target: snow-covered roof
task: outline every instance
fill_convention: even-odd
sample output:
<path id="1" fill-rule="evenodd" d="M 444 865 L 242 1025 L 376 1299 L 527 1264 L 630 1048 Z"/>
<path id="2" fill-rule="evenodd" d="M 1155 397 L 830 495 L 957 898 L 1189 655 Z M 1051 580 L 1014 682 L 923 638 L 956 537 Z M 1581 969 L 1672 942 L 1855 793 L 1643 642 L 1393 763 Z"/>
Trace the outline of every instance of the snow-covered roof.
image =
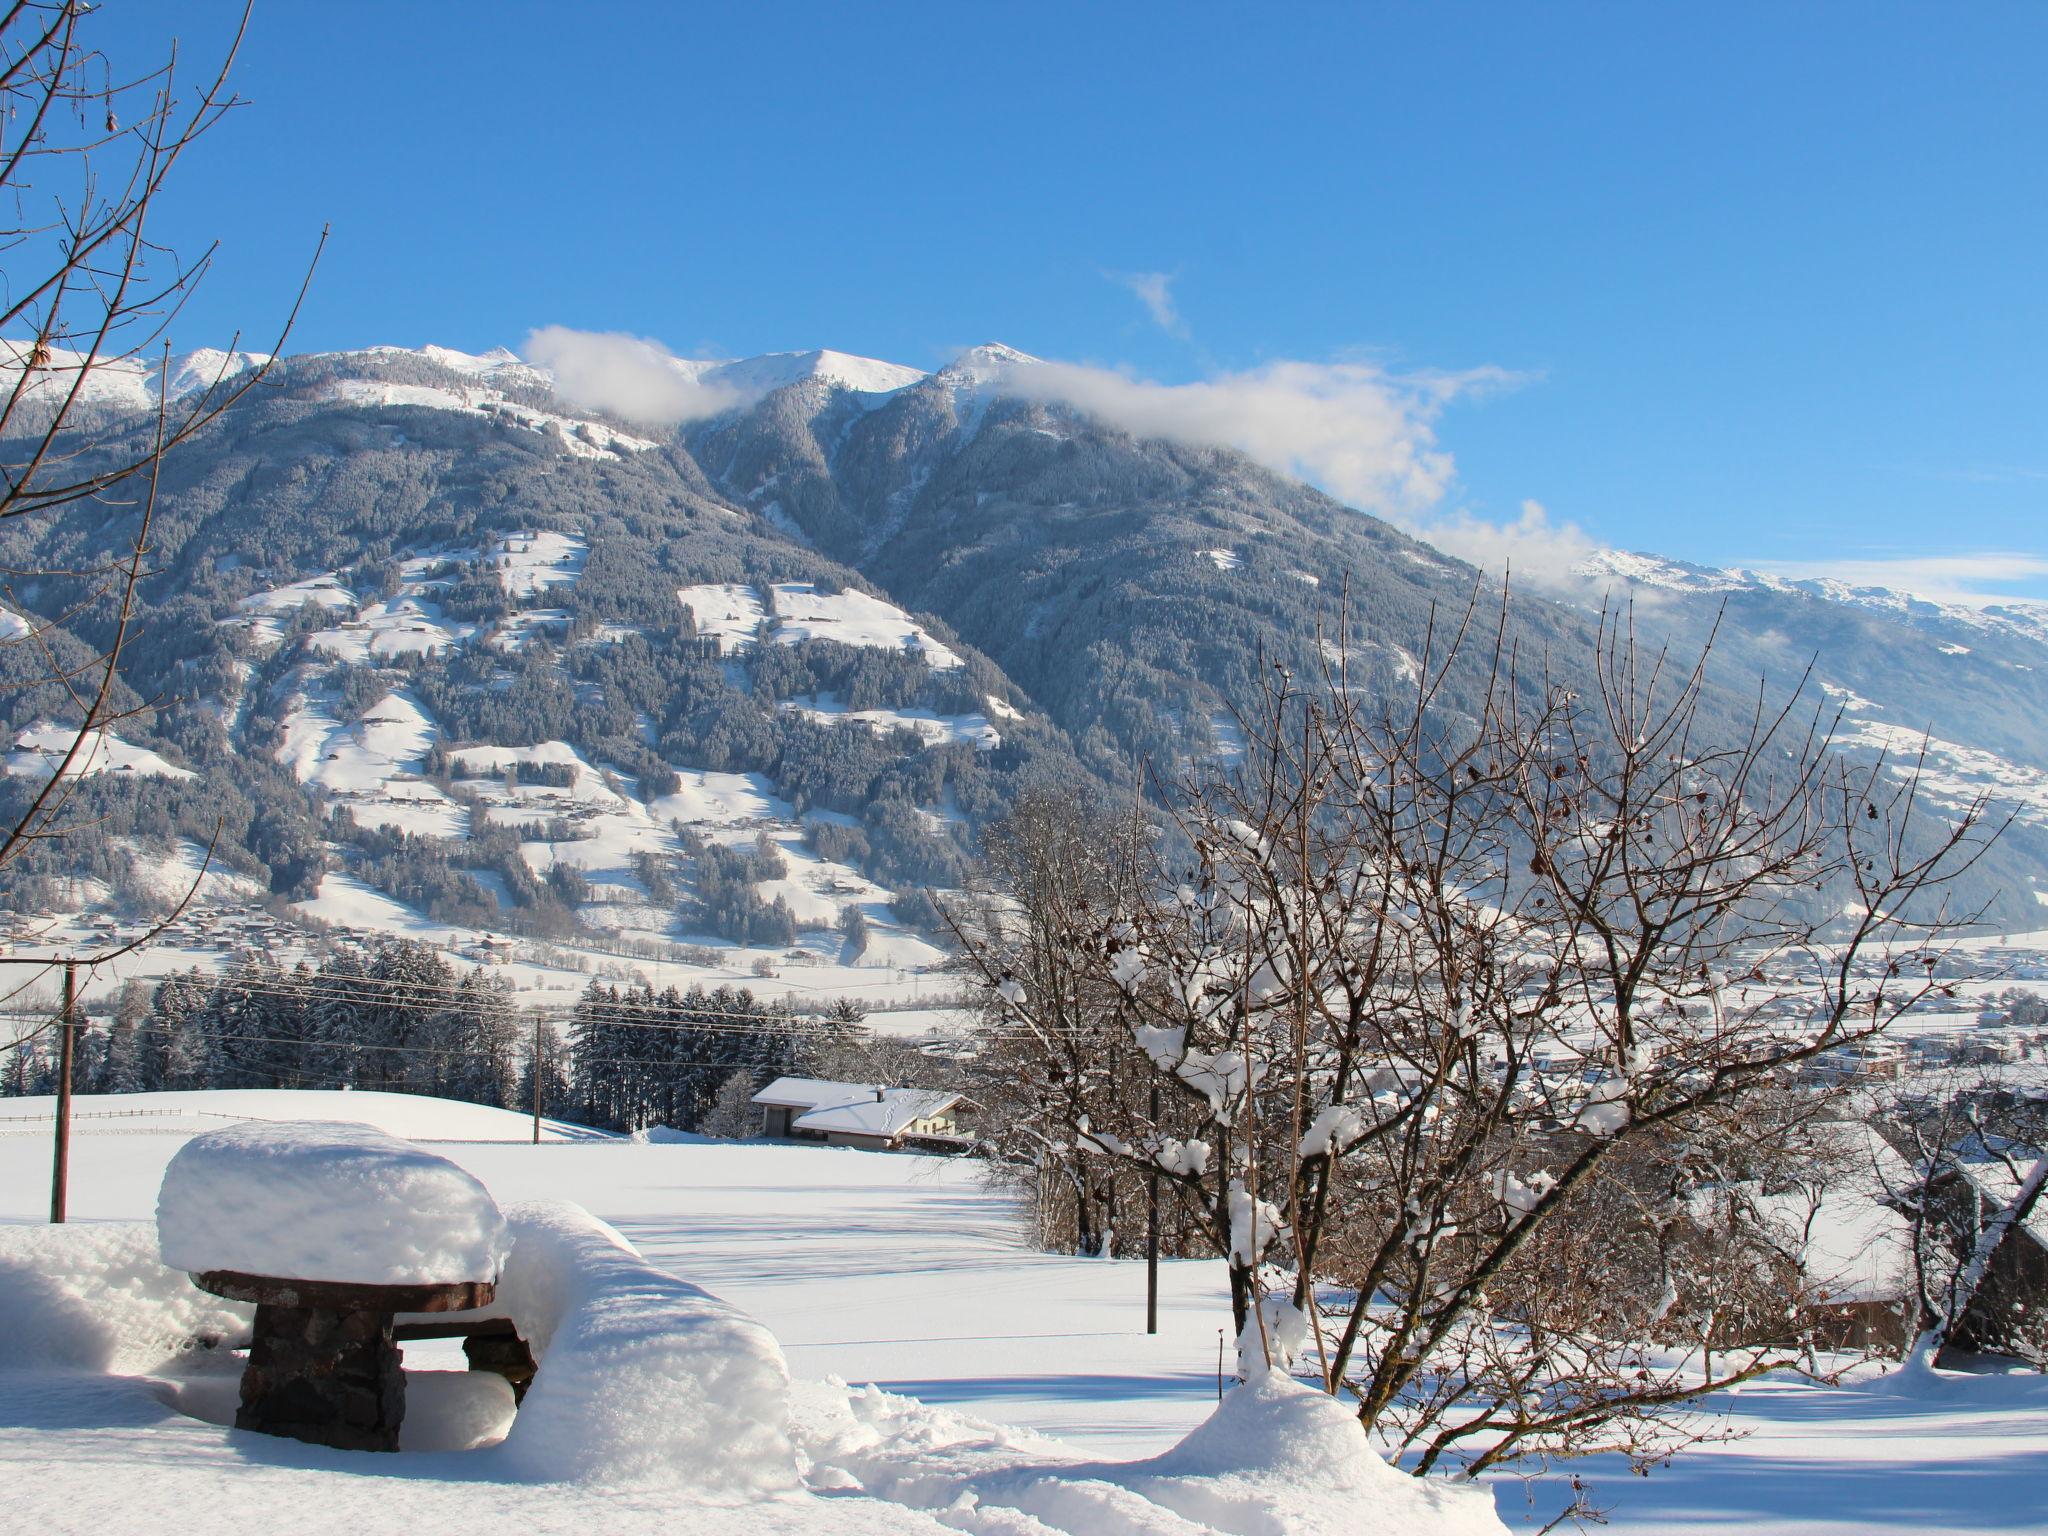
<path id="1" fill-rule="evenodd" d="M 917 1122 L 945 1112 L 960 1099 L 960 1094 L 942 1091 L 896 1088 L 884 1090 L 879 1098 L 872 1096 L 814 1109 L 796 1118 L 792 1126 L 809 1131 L 843 1133 L 895 1138 Z"/>
<path id="2" fill-rule="evenodd" d="M 1914 1177 L 1910 1166 L 1869 1126 L 1847 1122 L 1815 1128 L 1834 1141 L 1841 1164 L 1818 1193 L 1797 1188 L 1753 1197 L 1757 1210 L 1794 1242 L 1794 1252 L 1809 1282 L 1830 1302 L 1882 1300 L 1900 1295 L 1910 1257 L 1911 1225 L 1890 1200 L 1910 1187 Z"/>
<path id="3" fill-rule="evenodd" d="M 806 1110 L 863 1097 L 871 1099 L 885 1090 L 884 1085 L 855 1083 L 784 1075 L 753 1095 L 752 1102 L 757 1105 L 794 1108 Z"/>
<path id="4" fill-rule="evenodd" d="M 945 1112 L 961 1098 L 958 1093 L 795 1077 L 780 1077 L 752 1097 L 755 1104 L 803 1111 L 792 1122 L 792 1127 L 809 1131 L 867 1135 L 893 1139 L 917 1122 Z"/>

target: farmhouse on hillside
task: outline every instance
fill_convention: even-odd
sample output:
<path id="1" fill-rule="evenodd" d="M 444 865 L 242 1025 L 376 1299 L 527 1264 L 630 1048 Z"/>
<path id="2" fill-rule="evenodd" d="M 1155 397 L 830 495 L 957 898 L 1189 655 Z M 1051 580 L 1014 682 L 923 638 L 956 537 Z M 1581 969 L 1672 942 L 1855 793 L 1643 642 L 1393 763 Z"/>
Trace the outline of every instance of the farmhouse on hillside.
<path id="1" fill-rule="evenodd" d="M 763 1108 L 763 1135 L 874 1150 L 963 1150 L 970 1140 L 956 1130 L 953 1111 L 962 1099 L 959 1093 L 797 1077 L 780 1077 L 752 1096 L 752 1103 Z"/>

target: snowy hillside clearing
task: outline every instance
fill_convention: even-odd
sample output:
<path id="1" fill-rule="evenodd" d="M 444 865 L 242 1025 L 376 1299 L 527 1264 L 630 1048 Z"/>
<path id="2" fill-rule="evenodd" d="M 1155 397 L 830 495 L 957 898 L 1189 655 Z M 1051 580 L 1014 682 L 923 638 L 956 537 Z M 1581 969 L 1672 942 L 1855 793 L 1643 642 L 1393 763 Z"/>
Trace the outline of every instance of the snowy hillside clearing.
<path id="1" fill-rule="evenodd" d="M 588 546 L 583 537 L 550 531 L 513 534 L 499 541 L 488 558 L 506 592 L 516 598 L 532 597 L 553 586 L 573 584 L 587 560 Z"/>
<path id="2" fill-rule="evenodd" d="M 2020 819 L 2048 825 L 2048 773 L 2015 764 L 1988 751 L 1930 737 L 1923 732 L 1860 714 L 1846 715 L 1836 741 L 1844 746 L 1860 746 L 1887 753 L 1889 769 L 1897 779 L 1918 778 L 1920 793 L 1935 805 L 1960 809 L 1980 796 L 1988 796 L 1995 810 L 2012 810 Z"/>
<path id="3" fill-rule="evenodd" d="M 191 780 L 193 773 L 173 765 L 154 751 L 126 741 L 110 730 L 95 731 L 66 771 L 68 777 L 89 776 L 109 772 Z M 45 721 L 34 725 L 22 732 L 7 759 L 7 771 L 11 774 L 45 776 L 55 772 L 75 741 L 76 729 Z"/>
<path id="4" fill-rule="evenodd" d="M 468 414 L 493 423 L 547 437 L 559 451 L 575 458 L 616 459 L 627 453 L 643 452 L 659 446 L 654 440 L 630 434 L 600 422 L 538 410 L 508 400 L 500 390 L 479 386 L 457 388 L 391 383 L 374 380 L 341 379 L 334 387 L 334 397 L 350 404 L 369 407 L 415 407 Z"/>
<path id="5" fill-rule="evenodd" d="M 268 651 L 282 640 L 285 620 L 309 603 L 326 610 L 353 612 L 359 600 L 342 585 L 336 575 L 328 573 L 251 594 L 236 603 L 237 617 L 221 621 L 223 627 L 237 626 L 247 629 L 260 651 Z"/>
<path id="6" fill-rule="evenodd" d="M 753 587 L 741 584 L 696 584 L 677 590 L 678 603 L 690 611 L 697 635 L 714 639 L 721 655 L 736 655 L 750 648 L 756 641 L 766 616 L 760 595 Z"/>
<path id="7" fill-rule="evenodd" d="M 775 627 L 772 639 L 788 646 L 809 639 L 829 640 L 848 646 L 919 652 L 932 670 L 946 670 L 962 665 L 961 657 L 928 633 L 901 609 L 884 600 L 852 589 L 825 595 L 810 582 L 789 582 L 774 584 Z"/>
<path id="8" fill-rule="evenodd" d="M 317 785 L 347 807 L 358 824 L 442 838 L 462 837 L 468 822 L 467 812 L 435 785 L 418 776 L 437 730 L 430 716 L 407 694 L 387 694 L 363 718 L 344 726 L 333 719 L 322 702 L 297 694 L 288 710 L 280 759 L 301 783 Z"/>
<path id="9" fill-rule="evenodd" d="M 927 745 L 955 741 L 970 742 L 980 750 L 991 750 L 1000 745 L 1002 737 L 985 715 L 944 716 L 924 709 L 888 709 L 850 710 L 829 694 L 814 698 L 798 698 L 785 701 L 780 708 L 803 714 L 823 724 L 856 723 L 882 734 L 900 729 L 912 731 Z"/>

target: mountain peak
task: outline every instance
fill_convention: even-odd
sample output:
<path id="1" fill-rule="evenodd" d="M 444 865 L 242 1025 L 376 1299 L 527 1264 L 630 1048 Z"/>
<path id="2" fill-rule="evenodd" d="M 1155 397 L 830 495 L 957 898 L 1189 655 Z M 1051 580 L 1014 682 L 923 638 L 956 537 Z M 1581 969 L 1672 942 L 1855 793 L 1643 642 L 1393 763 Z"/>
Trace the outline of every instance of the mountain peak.
<path id="1" fill-rule="evenodd" d="M 963 372 L 977 374 L 1012 367 L 1038 364 L 1043 360 L 999 342 L 986 342 L 965 350 L 954 359 L 944 372 Z"/>
<path id="2" fill-rule="evenodd" d="M 922 371 L 903 365 L 826 349 L 797 352 L 772 353 L 710 365 L 697 376 L 748 393 L 763 393 L 793 383 L 811 379 L 858 393 L 883 394 L 905 388 L 926 376 Z"/>

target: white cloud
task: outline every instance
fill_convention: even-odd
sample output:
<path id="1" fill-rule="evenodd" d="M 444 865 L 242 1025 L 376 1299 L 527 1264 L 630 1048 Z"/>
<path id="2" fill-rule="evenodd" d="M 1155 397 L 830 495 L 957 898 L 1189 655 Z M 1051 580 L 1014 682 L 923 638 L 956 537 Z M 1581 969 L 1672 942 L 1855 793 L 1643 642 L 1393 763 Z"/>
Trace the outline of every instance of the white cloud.
<path id="1" fill-rule="evenodd" d="M 1190 327 L 1179 311 L 1171 292 L 1175 274 L 1152 271 L 1124 273 L 1112 272 L 1105 274 L 1109 279 L 1133 293 L 1144 306 L 1155 324 L 1169 336 L 1185 341 L 1191 338 Z"/>
<path id="2" fill-rule="evenodd" d="M 1599 550 L 1598 543 L 1573 523 L 1553 521 L 1545 507 L 1535 500 L 1524 500 L 1518 518 L 1506 524 L 1493 523 L 1461 510 L 1433 518 L 1411 530 L 1441 549 L 1492 573 L 1510 572 L 1518 585 L 1524 582 L 1548 589 L 1571 588 L 1584 583 L 1576 568 Z"/>
<path id="3" fill-rule="evenodd" d="M 1110 369 L 1054 362 L 1019 364 L 1007 370 L 1004 384 L 1009 393 L 1065 404 L 1135 435 L 1236 448 L 1270 469 L 1310 481 L 1351 504 L 1417 527 L 1442 503 L 1454 480 L 1454 460 L 1437 442 L 1434 425 L 1444 406 L 1455 398 L 1513 382 L 1501 369 L 1481 369 L 1459 374 L 1399 374 L 1370 364 L 1283 361 L 1183 384 L 1162 384 Z"/>
<path id="4" fill-rule="evenodd" d="M 1826 561 L 1798 562 L 1777 561 L 1755 562 L 1749 568 L 1790 580 L 1831 580 L 1857 587 L 1880 587 L 1912 593 L 1936 601 L 1978 607 L 1990 606 L 2034 596 L 2033 592 L 1992 590 L 2001 587 L 2038 587 L 2048 576 L 2048 555 L 2016 552 L 1979 552 L 1966 554 L 1857 557 Z"/>
<path id="5" fill-rule="evenodd" d="M 553 324 L 530 332 L 523 352 L 527 360 L 553 373 L 556 393 L 570 405 L 606 412 L 636 422 L 670 425 L 710 416 L 746 404 L 755 396 L 702 378 L 706 365 L 678 358 L 656 342 L 622 333 L 585 332 Z"/>

